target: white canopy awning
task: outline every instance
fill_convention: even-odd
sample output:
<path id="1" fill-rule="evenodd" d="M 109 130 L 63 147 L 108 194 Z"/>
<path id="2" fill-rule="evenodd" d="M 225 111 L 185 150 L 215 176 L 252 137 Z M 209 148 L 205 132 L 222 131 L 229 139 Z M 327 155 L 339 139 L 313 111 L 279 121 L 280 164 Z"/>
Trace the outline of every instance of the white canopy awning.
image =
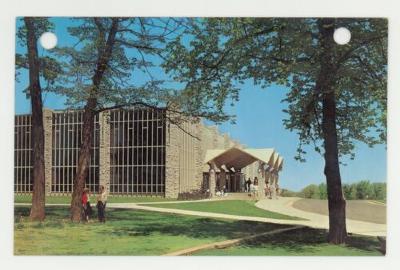
<path id="1" fill-rule="evenodd" d="M 207 150 L 205 158 L 205 164 L 215 164 L 219 168 L 224 165 L 228 168 L 233 168 L 240 169 L 245 167 L 251 164 L 256 161 L 260 161 L 271 166 L 277 166 L 275 165 L 283 162 L 283 158 L 278 155 L 273 148 L 265 148 L 257 149 L 251 148 L 243 149 L 236 147 L 232 147 L 228 149 L 215 149 Z"/>

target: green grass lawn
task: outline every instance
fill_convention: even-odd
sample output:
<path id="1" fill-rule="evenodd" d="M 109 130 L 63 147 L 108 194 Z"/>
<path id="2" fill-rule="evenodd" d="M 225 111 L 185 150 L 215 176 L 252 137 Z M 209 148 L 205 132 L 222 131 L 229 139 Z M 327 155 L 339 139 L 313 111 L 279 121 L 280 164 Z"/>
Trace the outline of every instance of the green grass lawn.
<path id="1" fill-rule="evenodd" d="M 146 211 L 141 211 L 122 209 L 107 209 L 107 221 L 104 225 L 96 222 L 85 224 L 74 224 L 70 222 L 68 208 L 60 206 L 46 206 L 46 221 L 41 223 L 28 221 L 29 207 L 15 206 L 15 213 L 14 254 L 19 255 L 160 255 L 178 250 L 203 244 L 246 236 L 255 233 L 259 233 L 288 226 L 246 221 L 236 221 L 169 214 Z"/>
<path id="2" fill-rule="evenodd" d="M 15 206 L 14 240 L 14 254 L 19 255 L 161 255 L 186 248 L 213 242 L 242 237 L 254 234 L 288 227 L 288 225 L 281 225 L 257 222 L 217 219 L 143 211 L 123 209 L 107 209 L 107 221 L 104 225 L 95 221 L 84 224 L 74 224 L 69 221 L 69 212 L 67 207 L 61 206 L 46 206 L 46 222 L 28 222 L 29 207 L 21 206 Z M 268 236 L 244 243 L 239 246 L 223 249 L 202 251 L 193 255 L 381 255 L 377 250 L 379 243 L 375 238 L 363 237 L 351 237 L 348 246 L 334 246 L 326 243 L 326 234 L 325 230 L 305 229 L 300 229 L 294 231 Z"/>
<path id="3" fill-rule="evenodd" d="M 115 196 L 108 196 L 108 203 L 132 203 L 149 202 L 153 202 L 174 201 L 177 199 L 172 199 L 160 197 L 147 197 Z M 71 201 L 71 196 L 46 196 L 46 204 L 69 204 Z M 14 194 L 14 203 L 31 203 L 32 199 L 32 195 L 28 195 Z M 95 195 L 90 197 L 92 203 L 96 202 Z"/>
<path id="4" fill-rule="evenodd" d="M 327 234 L 324 230 L 320 230 L 308 228 L 304 228 L 275 235 L 271 235 L 258 238 L 255 240 L 251 240 L 238 245 L 222 249 L 204 250 L 191 255 L 202 256 L 311 256 L 309 255 L 318 256 L 382 256 L 382 253 L 378 250 L 380 245 L 378 241 L 375 237 L 351 236 L 348 239 L 347 244 L 343 245 L 333 245 L 326 243 Z"/>
<path id="5" fill-rule="evenodd" d="M 153 204 L 149 205 L 153 207 L 168 208 L 188 210 L 204 212 L 220 213 L 225 214 L 244 216 L 249 216 L 270 218 L 277 219 L 302 220 L 299 218 L 282 214 L 261 209 L 255 206 L 255 201 L 237 200 L 223 200 L 221 201 L 198 202 L 184 203 Z"/>

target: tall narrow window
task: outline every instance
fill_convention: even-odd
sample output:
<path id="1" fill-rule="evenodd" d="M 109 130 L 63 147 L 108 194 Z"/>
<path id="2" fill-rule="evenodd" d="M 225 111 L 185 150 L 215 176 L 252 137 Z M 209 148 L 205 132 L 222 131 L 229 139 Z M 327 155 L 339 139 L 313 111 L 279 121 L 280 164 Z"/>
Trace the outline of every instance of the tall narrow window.
<path id="1" fill-rule="evenodd" d="M 143 108 L 136 108 L 128 110 L 115 110 L 111 112 L 110 122 L 111 134 L 110 146 L 111 170 L 111 178 L 110 192 L 114 194 L 138 194 L 146 196 L 160 195 L 164 195 L 165 169 L 165 159 L 160 158 L 161 153 L 165 147 L 163 138 L 165 124 L 161 117 L 165 112 L 161 111 L 155 111 Z"/>
<path id="2" fill-rule="evenodd" d="M 79 151 L 82 141 L 83 111 L 75 111 L 73 112 L 57 112 L 53 114 L 52 129 L 53 127 L 52 149 L 53 154 L 52 165 L 52 184 L 51 188 L 52 192 L 70 194 L 73 190 L 73 182 L 76 172 L 79 156 Z M 89 164 L 88 175 L 86 179 L 86 186 L 93 192 L 98 191 L 99 179 L 99 129 L 98 116 L 96 116 L 93 124 L 94 128 L 91 151 L 91 159 Z"/>

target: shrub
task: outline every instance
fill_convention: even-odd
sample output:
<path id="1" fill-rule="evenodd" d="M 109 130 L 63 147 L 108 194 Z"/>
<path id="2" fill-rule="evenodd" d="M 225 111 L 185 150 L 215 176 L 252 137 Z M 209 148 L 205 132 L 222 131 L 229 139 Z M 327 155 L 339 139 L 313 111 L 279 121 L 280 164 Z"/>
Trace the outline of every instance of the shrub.
<path id="1" fill-rule="evenodd" d="M 325 183 L 321 183 L 318 187 L 319 191 L 319 199 L 327 199 L 327 185 Z"/>
<path id="2" fill-rule="evenodd" d="M 362 199 L 379 200 L 386 200 L 386 183 L 370 183 L 370 181 L 364 180 L 356 183 L 350 184 L 343 184 L 342 187 L 344 196 L 346 200 Z M 324 182 L 318 185 L 313 184 L 309 185 L 304 188 L 301 192 L 294 195 L 288 191 L 283 191 L 283 196 L 298 196 L 306 198 L 317 199 L 327 199 L 327 186 Z"/>
<path id="3" fill-rule="evenodd" d="M 295 192 L 287 189 L 281 189 L 280 196 L 285 197 L 299 197 L 300 193 L 299 192 Z"/>
<path id="4" fill-rule="evenodd" d="M 344 184 L 342 187 L 345 199 L 350 200 L 356 199 L 356 189 L 354 184 Z"/>
<path id="5" fill-rule="evenodd" d="M 365 181 L 361 181 L 356 184 L 356 199 L 373 199 L 373 190 L 371 185 L 369 181 L 363 180 Z"/>
<path id="6" fill-rule="evenodd" d="M 307 186 L 301 191 L 302 193 L 304 198 L 317 199 L 321 198 L 320 197 L 319 191 L 319 187 L 317 186 L 318 185 L 312 184 Z"/>
<path id="7" fill-rule="evenodd" d="M 210 198 L 210 193 L 206 191 L 200 190 L 201 191 L 193 190 L 195 191 L 183 192 L 179 193 L 178 196 L 178 200 L 197 200 Z"/>
<path id="8" fill-rule="evenodd" d="M 373 183 L 372 186 L 372 190 L 373 198 L 371 199 L 382 200 L 386 200 L 386 183 Z"/>

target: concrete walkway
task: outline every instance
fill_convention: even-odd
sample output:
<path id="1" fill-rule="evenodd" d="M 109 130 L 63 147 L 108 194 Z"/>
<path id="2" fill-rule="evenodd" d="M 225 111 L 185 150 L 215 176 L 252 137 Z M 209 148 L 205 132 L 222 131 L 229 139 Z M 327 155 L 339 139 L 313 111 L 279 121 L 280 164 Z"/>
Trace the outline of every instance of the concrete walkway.
<path id="1" fill-rule="evenodd" d="M 225 214 L 208 212 L 204 212 L 187 210 L 168 208 L 151 207 L 150 204 L 143 205 L 141 202 L 140 205 L 135 203 L 110 203 L 106 206 L 110 208 L 131 209 L 160 212 L 164 213 L 179 214 L 195 216 L 214 218 L 220 218 L 236 220 L 243 220 L 261 222 L 280 224 L 295 225 L 304 225 L 300 224 L 298 220 L 285 220 L 268 218 L 248 216 L 244 216 Z"/>
<path id="2" fill-rule="evenodd" d="M 290 197 L 280 197 L 276 200 L 263 199 L 255 203 L 257 207 L 270 211 L 276 212 L 287 215 L 308 219 L 304 221 L 297 221 L 297 224 L 311 227 L 315 228 L 328 229 L 329 227 L 329 220 L 328 216 L 304 211 L 297 209 L 292 206 L 294 202 L 302 198 Z M 366 235 L 371 236 L 386 236 L 386 224 L 380 224 L 368 222 L 347 219 L 346 221 L 347 231 L 350 233 Z"/>

